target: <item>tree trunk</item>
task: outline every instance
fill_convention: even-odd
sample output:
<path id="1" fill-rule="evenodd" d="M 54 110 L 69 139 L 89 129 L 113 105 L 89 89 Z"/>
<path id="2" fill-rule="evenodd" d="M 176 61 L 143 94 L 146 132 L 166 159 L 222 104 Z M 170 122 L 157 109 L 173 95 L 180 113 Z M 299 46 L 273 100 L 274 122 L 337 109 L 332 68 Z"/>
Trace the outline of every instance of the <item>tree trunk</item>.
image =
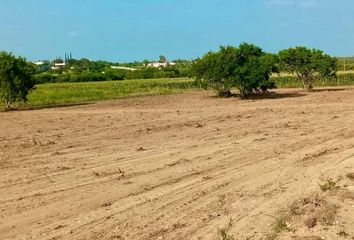
<path id="1" fill-rule="evenodd" d="M 312 91 L 313 89 L 313 84 L 312 86 L 313 82 L 313 78 L 311 77 L 307 77 L 306 80 L 305 84 L 306 82 L 306 90 L 308 91 Z"/>
<path id="2" fill-rule="evenodd" d="M 218 91 L 218 96 L 221 97 L 230 97 L 232 94 L 230 90 L 228 89 L 223 89 Z"/>
<path id="3" fill-rule="evenodd" d="M 299 74 L 301 75 L 297 75 L 300 77 L 302 85 L 303 85 L 303 89 L 307 90 L 308 91 L 312 91 L 313 89 L 313 76 L 310 74 Z"/>
<path id="4" fill-rule="evenodd" d="M 245 97 L 245 90 L 241 87 L 240 89 L 239 87 L 240 97 L 241 99 Z"/>
<path id="5" fill-rule="evenodd" d="M 306 89 L 305 78 L 302 74 L 298 73 L 297 74 L 298 78 L 299 78 L 302 85 L 303 89 Z"/>
<path id="6" fill-rule="evenodd" d="M 5 100 L 5 107 L 7 110 L 10 109 L 11 103 L 11 101 L 6 99 Z"/>
<path id="7" fill-rule="evenodd" d="M 313 89 L 313 85 L 310 83 L 308 84 L 306 89 L 309 91 L 312 91 Z"/>
<path id="8" fill-rule="evenodd" d="M 303 89 L 306 89 L 306 85 L 305 81 L 301 78 L 301 82 L 303 86 Z"/>

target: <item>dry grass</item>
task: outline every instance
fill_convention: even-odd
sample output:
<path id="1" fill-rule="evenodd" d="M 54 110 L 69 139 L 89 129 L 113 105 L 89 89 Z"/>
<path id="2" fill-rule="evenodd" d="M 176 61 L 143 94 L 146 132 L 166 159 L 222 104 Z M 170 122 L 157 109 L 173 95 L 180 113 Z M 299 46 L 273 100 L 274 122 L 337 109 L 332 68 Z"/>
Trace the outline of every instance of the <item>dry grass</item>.
<path id="1" fill-rule="evenodd" d="M 218 233 L 217 240 L 235 240 L 235 237 L 231 234 L 229 232 L 232 227 L 232 223 L 233 221 L 230 217 L 230 219 L 226 227 L 222 228 L 218 228 Z"/>
<path id="2" fill-rule="evenodd" d="M 304 224 L 309 228 L 314 228 L 317 224 L 326 225 L 332 225 L 335 219 L 337 213 L 338 207 L 328 202 L 322 197 L 318 195 L 313 196 L 304 198 L 298 200 L 294 202 L 290 205 L 289 217 L 296 220 L 305 219 Z"/>
<path id="3" fill-rule="evenodd" d="M 341 231 L 336 234 L 340 237 L 346 238 L 350 236 L 348 233 L 342 230 L 343 231 Z"/>
<path id="4" fill-rule="evenodd" d="M 290 231 L 292 230 L 288 227 L 288 223 L 286 222 L 286 218 L 283 216 L 282 216 L 278 218 L 273 226 L 272 233 L 268 234 L 266 238 L 266 240 L 274 240 L 278 238 L 278 235 L 285 231 Z"/>
<path id="5" fill-rule="evenodd" d="M 340 188 L 337 185 L 337 181 L 332 180 L 334 179 L 328 178 L 330 179 L 326 179 L 321 183 L 319 183 L 320 188 L 323 192 L 330 191 Z"/>
<path id="6" fill-rule="evenodd" d="M 336 218 L 338 210 L 337 206 L 328 202 L 325 198 L 316 194 L 311 196 L 299 199 L 290 204 L 287 209 L 285 209 L 279 218 L 278 218 L 273 226 L 272 232 L 266 237 L 269 240 L 277 239 L 280 234 L 285 231 L 295 231 L 295 230 L 305 226 L 309 229 L 311 229 L 319 225 L 324 226 L 328 226 L 333 224 Z"/>
<path id="7" fill-rule="evenodd" d="M 353 181 L 354 181 L 354 173 L 347 173 L 346 176 L 347 178 Z"/>

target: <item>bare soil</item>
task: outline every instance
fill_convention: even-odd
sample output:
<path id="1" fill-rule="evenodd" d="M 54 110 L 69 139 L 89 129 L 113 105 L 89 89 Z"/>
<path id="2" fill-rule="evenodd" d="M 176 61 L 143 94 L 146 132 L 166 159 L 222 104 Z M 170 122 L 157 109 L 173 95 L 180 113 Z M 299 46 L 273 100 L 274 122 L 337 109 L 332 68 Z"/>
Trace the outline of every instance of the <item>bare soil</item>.
<path id="1" fill-rule="evenodd" d="M 308 93 L 298 89 L 278 90 L 278 94 L 265 98 L 247 100 L 215 98 L 210 92 L 195 92 L 172 95 L 134 98 L 88 105 L 27 111 L 0 112 L 0 239 L 182 239 L 217 239 L 221 229 L 235 239 L 354 239 L 354 88 L 334 88 Z M 277 229 L 276 223 L 284 212 L 289 212 L 295 205 L 298 212 L 284 228 Z M 323 192 L 319 185 L 325 183 L 331 178 L 336 185 Z M 315 195 L 322 200 L 303 200 Z"/>

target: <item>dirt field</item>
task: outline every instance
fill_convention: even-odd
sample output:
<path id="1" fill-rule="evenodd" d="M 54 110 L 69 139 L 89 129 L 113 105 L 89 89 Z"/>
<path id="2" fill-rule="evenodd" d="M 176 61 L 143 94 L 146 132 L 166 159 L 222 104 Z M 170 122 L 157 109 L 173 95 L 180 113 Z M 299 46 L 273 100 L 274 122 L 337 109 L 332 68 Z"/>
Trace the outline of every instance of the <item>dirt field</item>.
<path id="1" fill-rule="evenodd" d="M 242 239 L 354 239 L 354 88 L 338 89 L 323 90 L 309 94 L 300 90 L 278 90 L 278 96 L 270 99 L 242 100 L 235 98 L 219 99 L 206 92 L 136 98 L 73 107 L 0 113 L 0 239 L 157 239 L 222 239 L 222 234 Z M 289 209 L 294 214 L 287 218 L 283 217 Z M 280 225 L 283 218 L 286 226 Z"/>

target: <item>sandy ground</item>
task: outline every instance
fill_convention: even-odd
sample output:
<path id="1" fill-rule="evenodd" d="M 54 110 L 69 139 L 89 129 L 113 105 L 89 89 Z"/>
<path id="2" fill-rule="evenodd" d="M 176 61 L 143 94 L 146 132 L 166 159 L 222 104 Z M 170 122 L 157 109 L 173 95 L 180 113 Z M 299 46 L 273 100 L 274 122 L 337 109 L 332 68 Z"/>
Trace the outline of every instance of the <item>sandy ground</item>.
<path id="1" fill-rule="evenodd" d="M 317 194 L 339 207 L 334 220 L 330 225 L 319 224 L 310 228 L 301 226 L 301 219 L 295 229 L 279 233 L 278 239 L 350 239 L 354 237 L 354 180 L 347 174 L 354 173 L 354 88 L 342 89 L 338 88 L 318 91 L 309 94 L 299 89 L 287 90 L 277 90 L 278 94 L 270 99 L 240 100 L 236 98 L 220 99 L 207 92 L 195 92 L 165 96 L 141 97 L 89 105 L 28 111 L 2 112 L 0 118 L 0 239 L 193 239 L 218 239 L 221 228 L 236 239 L 266 239 L 274 230 L 273 225 L 294 200 Z M 335 188 L 323 193 L 318 185 L 330 178 L 337 183 Z"/>

